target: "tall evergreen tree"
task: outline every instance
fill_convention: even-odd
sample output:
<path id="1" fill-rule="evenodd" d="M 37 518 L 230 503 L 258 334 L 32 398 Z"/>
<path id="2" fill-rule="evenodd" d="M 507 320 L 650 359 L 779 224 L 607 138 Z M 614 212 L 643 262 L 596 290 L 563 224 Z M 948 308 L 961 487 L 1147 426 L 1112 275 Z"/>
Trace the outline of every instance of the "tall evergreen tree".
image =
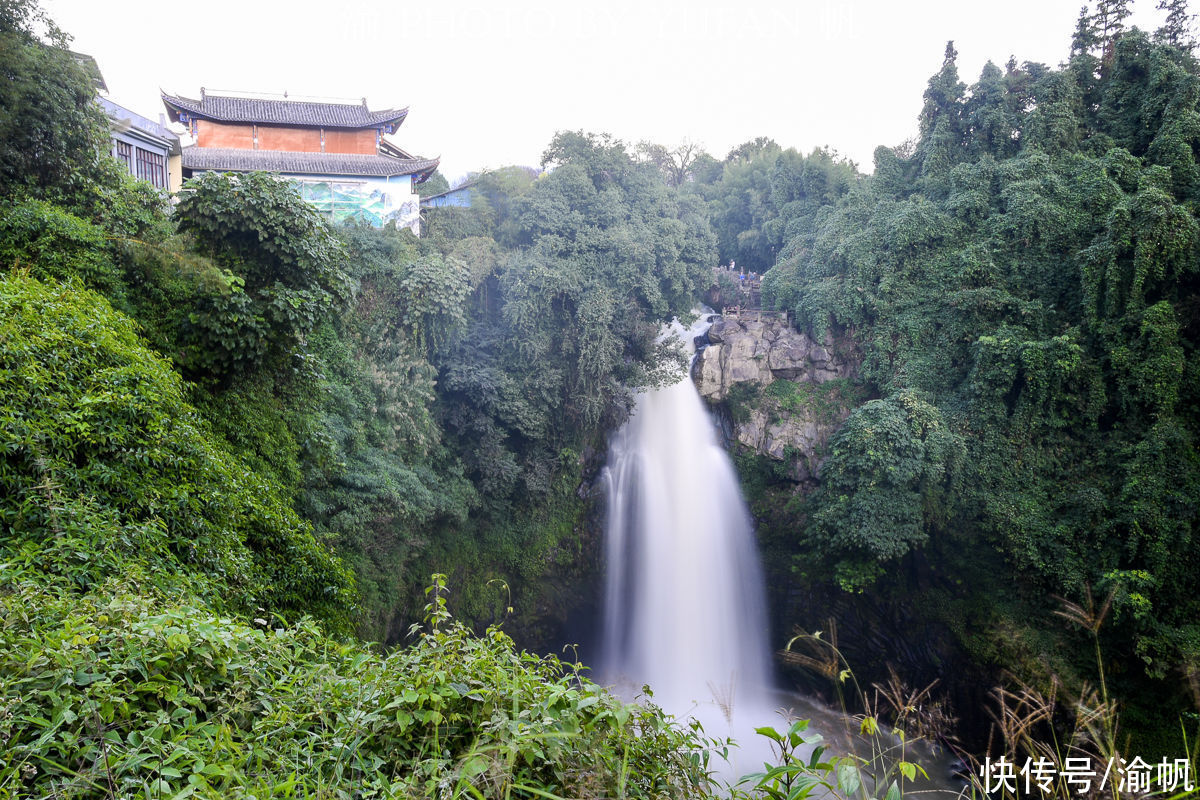
<path id="1" fill-rule="evenodd" d="M 1188 13 L 1187 0 L 1159 0 L 1156 7 L 1167 12 L 1167 17 L 1162 27 L 1157 30 L 1155 34 L 1156 38 L 1168 44 L 1191 51 L 1196 43 L 1191 34 L 1191 23 L 1195 16 Z"/>
<path id="2" fill-rule="evenodd" d="M 959 79 L 956 63 L 957 53 L 953 41 L 948 41 L 945 50 L 943 65 L 937 74 L 930 78 L 924 97 L 924 105 L 919 117 L 920 135 L 922 139 L 928 137 L 935 129 L 939 120 L 948 116 L 957 121 L 960 111 L 959 105 L 964 95 L 966 86 Z"/>
<path id="3" fill-rule="evenodd" d="M 1091 118 L 1100 101 L 1100 76 L 1101 60 L 1095 53 L 1100 44 L 1100 37 L 1095 19 L 1085 5 L 1080 8 L 1080 13 L 1072 40 L 1068 70 L 1073 76 L 1078 87 L 1082 105 L 1082 112 L 1085 122 L 1092 122 Z"/>
<path id="4" fill-rule="evenodd" d="M 1102 61 L 1104 65 L 1111 63 L 1113 55 L 1115 42 L 1124 31 L 1124 21 L 1131 15 L 1130 0 L 1098 0 L 1095 14 L 1093 18 L 1093 26 L 1103 48 Z"/>
<path id="5" fill-rule="evenodd" d="M 979 79 L 971 89 L 970 96 L 965 105 L 965 115 L 968 151 L 973 156 L 990 154 L 998 158 L 1008 155 L 1010 150 L 1016 149 L 1013 137 L 1016 121 L 1010 116 L 1006 95 L 1005 76 L 995 64 L 990 61 L 985 64 Z"/>
<path id="6" fill-rule="evenodd" d="M 924 105 L 919 118 L 920 146 L 922 173 L 939 186 L 951 167 L 961 157 L 963 149 L 963 102 L 966 86 L 959 79 L 956 63 L 957 54 L 952 41 L 948 41 L 946 47 L 942 68 L 930 80 L 924 96 Z M 927 187 L 936 191 L 938 187 L 931 184 Z"/>
<path id="7" fill-rule="evenodd" d="M 920 594 L 918 574 L 963 574 L 946 566 L 968 548 L 994 546 L 1002 558 L 979 561 L 986 576 L 1039 587 L 1029 594 L 1079 595 L 1088 585 L 1113 596 L 1113 619 L 1102 632 L 1111 692 L 1132 710 L 1121 721 L 1150 748 L 1162 710 L 1192 708 L 1175 675 L 1200 673 L 1197 537 L 1200 526 L 1200 350 L 1195 299 L 1200 293 L 1200 230 L 1194 208 L 1200 189 L 1200 67 L 1189 53 L 1122 26 L 1129 4 L 1104 3 L 1097 15 L 1082 14 L 1066 69 L 1009 62 L 1002 105 L 994 103 L 998 73 L 989 66 L 964 101 L 955 103 L 950 58 L 930 81 L 921 120 L 920 173 L 881 147 L 868 192 L 857 192 L 822 218 L 814 233 L 788 241 L 766 283 L 777 306 L 794 310 L 799 327 L 847 333 L 864 352 L 860 374 L 876 398 L 853 411 L 830 444 L 816 491 L 803 500 L 804 527 L 796 534 L 809 576 L 816 558 L 834 561 L 827 570 L 841 586 L 861 589 L 877 575 L 905 600 Z M 950 171 L 943 158 L 956 106 L 965 138 Z M 1095 667 L 1067 655 L 1057 672 L 1080 684 Z M 996 610 L 996 615 L 1037 629 L 1039 612 Z M 1001 141 L 1016 152 L 1001 159 L 995 150 Z M 1002 647 L 1015 638 L 1007 630 L 993 641 Z"/>
<path id="8" fill-rule="evenodd" d="M 1073 59 L 1080 56 L 1090 54 L 1097 46 L 1100 40 L 1097 34 L 1095 20 L 1089 13 L 1088 7 L 1084 4 L 1081 8 L 1075 31 L 1072 37 L 1070 56 Z"/>

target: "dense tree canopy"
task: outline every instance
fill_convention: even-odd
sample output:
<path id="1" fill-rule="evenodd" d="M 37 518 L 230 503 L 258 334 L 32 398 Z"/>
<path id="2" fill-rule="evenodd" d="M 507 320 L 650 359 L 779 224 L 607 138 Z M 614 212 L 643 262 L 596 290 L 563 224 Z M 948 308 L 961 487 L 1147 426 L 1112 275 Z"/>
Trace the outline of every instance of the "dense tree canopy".
<path id="1" fill-rule="evenodd" d="M 179 232 L 193 236 L 195 248 L 224 271 L 224 279 L 216 291 L 194 299 L 180 330 L 186 349 L 183 361 L 192 373 L 226 379 L 234 373 L 260 369 L 278 369 L 281 360 L 288 358 L 322 317 L 332 312 L 348 293 L 347 276 L 343 273 L 345 257 L 341 244 L 310 205 L 302 201 L 292 185 L 260 172 L 243 175 L 210 172 L 190 181 L 175 211 Z"/>
<path id="2" fill-rule="evenodd" d="M 653 342 L 659 323 L 686 312 L 708 275 L 711 243 L 698 203 L 675 196 L 651 167 L 633 161 L 622 143 L 603 137 L 564 132 L 554 140 L 545 157 L 557 167 L 531 187 L 512 207 L 511 249 L 477 290 L 470 328 L 443 373 L 449 406 L 447 418 L 453 428 L 473 438 L 486 429 L 484 440 L 502 450 L 481 454 L 474 468 L 485 486 L 511 486 L 515 474 L 506 465 L 524 464 L 527 482 L 539 474 L 542 491 L 562 447 L 580 448 L 638 377 L 639 364 L 653 354 Z"/>
<path id="3" fill-rule="evenodd" d="M 0 526 L 0 547 L 57 572 L 67 585 L 89 587 L 136 567 L 146 579 L 156 572 L 203 586 L 215 606 L 243 612 L 262 608 L 295 614 L 319 613 L 334 621 L 345 620 L 352 603 L 352 581 L 270 483 L 243 467 L 184 398 L 180 377 L 137 339 L 133 324 L 93 294 L 12 274 L 0 282 L 0 432 Z"/>
<path id="4" fill-rule="evenodd" d="M 835 202 L 851 188 L 859 177 L 855 166 L 828 149 L 815 149 L 807 158 L 793 149 L 784 150 L 772 140 L 760 136 L 736 148 L 688 187 L 707 201 L 709 218 L 718 238 L 719 262 L 726 265 L 733 261 L 741 269 L 762 273 L 773 265 L 785 241 L 809 227 L 818 209 Z"/>
<path id="5" fill-rule="evenodd" d="M 58 199 L 74 199 L 100 177 L 100 153 L 105 152 L 108 133 L 106 118 L 93 99 L 95 91 L 87 72 L 67 48 L 70 39 L 51 22 L 33 0 L 6 0 L 0 11 L 0 190 L 3 194 L 26 193 Z"/>
<path id="6" fill-rule="evenodd" d="M 808 502 L 804 546 L 827 554 L 847 586 L 867 586 L 917 551 L 939 569 L 969 562 L 971 548 L 994 548 L 1006 559 L 1012 581 L 1065 597 L 1081 597 L 1089 586 L 1114 592 L 1117 621 L 1109 633 L 1122 660 L 1157 676 L 1200 669 L 1196 531 L 1200 516 L 1200 328 L 1200 228 L 1197 223 L 1200 68 L 1187 51 L 1122 28 L 1124 4 L 1104 4 L 1097 15 L 1083 16 L 1070 62 L 1060 69 L 1010 63 L 1005 73 L 989 63 L 971 88 L 958 81 L 953 46 L 926 93 L 919 142 L 911 155 L 880 147 L 872 179 L 854 188 L 806 232 L 788 238 L 764 286 L 769 297 L 816 333 L 851 335 L 865 348 L 861 375 L 878 398 L 855 411 L 833 443 L 819 489 Z"/>

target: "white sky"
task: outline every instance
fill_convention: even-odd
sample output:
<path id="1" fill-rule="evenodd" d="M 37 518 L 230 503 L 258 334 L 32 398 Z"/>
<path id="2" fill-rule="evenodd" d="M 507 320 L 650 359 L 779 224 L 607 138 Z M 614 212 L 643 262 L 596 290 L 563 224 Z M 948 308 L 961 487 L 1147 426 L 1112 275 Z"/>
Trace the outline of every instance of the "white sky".
<path id="1" fill-rule="evenodd" d="M 356 0 L 190 0 L 42 0 L 51 17 L 74 38 L 72 48 L 96 57 L 113 100 L 154 119 L 163 111 L 158 89 L 194 98 L 204 88 L 366 99 L 372 109 L 409 106 L 411 113 L 393 141 L 420 156 L 441 156 L 443 173 L 452 180 L 478 168 L 536 163 L 557 129 L 607 131 L 631 143 L 646 139 L 672 145 L 690 138 L 719 158 L 740 142 L 762 135 L 805 151 L 828 144 L 870 171 L 873 148 L 913 136 L 927 79 L 940 68 L 946 40 L 955 40 L 960 78 L 970 85 L 989 58 L 1002 67 L 1009 56 L 1056 65 L 1065 59 L 1081 0 L 846 0 L 736 0 L 609 0 L 591 4 L 561 0 L 424 0 L 412 3 Z M 1162 20 L 1153 0 L 1140 0 L 1131 23 L 1152 31 Z"/>

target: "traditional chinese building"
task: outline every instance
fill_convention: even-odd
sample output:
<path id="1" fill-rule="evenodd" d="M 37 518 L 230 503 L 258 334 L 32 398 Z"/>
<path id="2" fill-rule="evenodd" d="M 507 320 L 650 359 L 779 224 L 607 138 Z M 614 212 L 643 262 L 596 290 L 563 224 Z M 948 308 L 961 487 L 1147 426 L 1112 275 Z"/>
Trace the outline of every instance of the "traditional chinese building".
<path id="1" fill-rule="evenodd" d="M 408 114 L 407 109 L 369 110 L 365 102 L 353 104 L 211 95 L 202 90 L 200 100 L 163 94 L 163 99 L 172 120 L 186 125 L 195 143 L 182 149 L 182 167 L 184 178 L 207 171 L 233 172 L 268 171 L 297 181 L 303 197 L 334 220 L 358 218 L 379 226 L 391 221 L 419 232 L 419 197 L 415 187 L 430 176 L 440 161 L 415 157 L 383 138 L 398 129 Z"/>

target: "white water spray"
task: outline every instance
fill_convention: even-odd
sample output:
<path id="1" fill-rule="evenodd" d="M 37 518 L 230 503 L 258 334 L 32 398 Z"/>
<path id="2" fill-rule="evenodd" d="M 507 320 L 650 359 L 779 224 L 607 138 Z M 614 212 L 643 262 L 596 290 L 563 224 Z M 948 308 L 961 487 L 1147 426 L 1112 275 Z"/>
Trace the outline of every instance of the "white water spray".
<path id="1" fill-rule="evenodd" d="M 607 562 L 604 649 L 606 678 L 630 695 L 649 683 L 656 703 L 673 715 L 697 717 L 711 736 L 734 736 L 747 750 L 737 769 L 763 766 L 753 730 L 757 726 L 780 724 L 773 712 L 763 581 L 749 518 L 732 464 L 717 438 L 715 427 L 690 379 L 686 376 L 676 385 L 640 394 L 632 417 L 610 442 L 608 477 Z M 673 326 L 688 345 L 708 327 L 708 314 L 689 330 Z"/>

